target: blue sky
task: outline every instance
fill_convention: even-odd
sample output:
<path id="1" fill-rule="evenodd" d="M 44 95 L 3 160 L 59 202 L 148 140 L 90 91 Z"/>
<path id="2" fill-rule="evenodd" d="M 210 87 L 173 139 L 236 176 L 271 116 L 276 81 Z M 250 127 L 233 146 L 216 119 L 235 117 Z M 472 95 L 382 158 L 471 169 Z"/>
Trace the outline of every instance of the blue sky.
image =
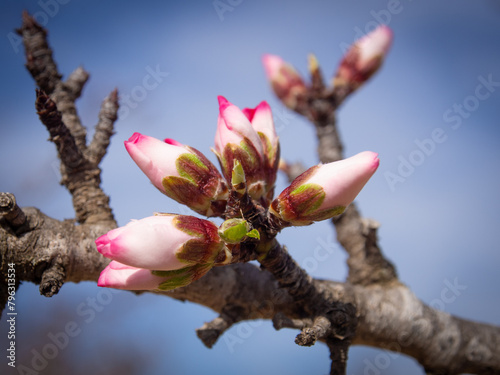
<path id="1" fill-rule="evenodd" d="M 325 77 L 332 77 L 345 46 L 382 21 L 394 30 L 394 45 L 381 71 L 369 83 L 346 101 L 338 113 L 339 127 L 344 140 L 346 157 L 368 149 L 379 153 L 382 165 L 357 199 L 363 215 L 380 221 L 380 243 L 386 255 L 396 264 L 401 280 L 427 303 L 469 319 L 500 324 L 498 224 L 500 220 L 499 177 L 500 143 L 498 118 L 500 105 L 500 6 L 494 1 L 314 1 L 221 0 L 228 10 L 218 14 L 212 1 L 177 1 L 109 2 L 71 0 L 23 1 L 6 0 L 0 5 L 1 101 L 0 190 L 15 193 L 20 206 L 36 206 L 50 216 L 60 219 L 73 217 L 70 195 L 60 186 L 55 149 L 34 111 L 34 83 L 24 67 L 24 52 L 12 30 L 20 26 L 21 10 L 26 9 L 45 23 L 60 71 L 67 77 L 80 64 L 92 75 L 78 103 L 78 111 L 91 136 L 102 99 L 117 86 L 123 100 L 121 114 L 109 151 L 102 164 L 103 189 L 111 196 L 111 204 L 120 226 L 156 211 L 189 213 L 182 207 L 158 193 L 129 158 L 122 144 L 135 131 L 160 138 L 170 137 L 198 148 L 215 162 L 211 152 L 218 111 L 216 95 L 223 95 L 239 107 L 252 107 L 267 99 L 274 112 L 284 159 L 311 165 L 317 164 L 313 126 L 284 108 L 271 93 L 260 60 L 264 53 L 279 54 L 307 77 L 307 54 L 316 53 Z M 193 330 L 216 316 L 204 307 L 157 297 L 105 292 L 92 283 L 67 284 L 54 299 L 42 298 L 33 284 L 25 284 L 18 290 L 18 354 L 28 367 L 35 354 L 51 343 L 49 333 L 63 332 L 68 322 L 74 322 L 80 331 L 40 373 L 51 373 L 49 365 L 67 361 L 73 374 L 83 368 L 102 375 L 113 374 L 126 357 L 139 365 L 139 373 L 129 366 L 129 374 L 179 374 L 206 373 L 273 374 L 328 373 L 329 363 L 326 347 L 298 348 L 293 342 L 296 331 L 275 332 L 269 322 L 243 323 L 233 328 L 209 351 L 197 338 Z M 345 257 L 336 243 L 330 223 L 318 223 L 310 227 L 285 230 L 279 237 L 297 260 L 316 277 L 343 280 L 346 274 Z M 421 374 L 414 361 L 367 348 L 352 348 L 348 374 L 363 373 L 373 366 L 383 374 Z M 159 73 L 156 87 L 148 91 L 140 88 L 151 69 Z M 314 250 L 323 243 L 334 249 L 328 257 L 319 259 Z M 445 297 L 450 284 L 460 285 L 450 303 Z M 0 340 L 5 340 L 6 322 L 1 319 Z M 286 185 L 280 177 L 278 190 Z"/>

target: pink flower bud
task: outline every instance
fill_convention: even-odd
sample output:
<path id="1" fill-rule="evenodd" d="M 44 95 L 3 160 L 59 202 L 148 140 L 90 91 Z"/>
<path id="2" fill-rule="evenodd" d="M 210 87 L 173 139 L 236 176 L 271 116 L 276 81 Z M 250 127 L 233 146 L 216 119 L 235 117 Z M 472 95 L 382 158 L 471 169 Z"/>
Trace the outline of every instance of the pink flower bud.
<path id="1" fill-rule="evenodd" d="M 249 193 L 254 199 L 258 200 L 272 190 L 276 176 L 276 170 L 275 165 L 279 156 L 279 146 L 273 123 L 271 110 L 265 101 L 254 109 L 247 109 L 241 110 L 219 95 L 219 103 L 220 111 L 215 139 L 215 151 L 219 159 L 223 173 L 227 181 L 230 181 L 235 159 L 239 161 L 243 168 Z"/>
<path id="2" fill-rule="evenodd" d="M 164 278 L 153 275 L 151 270 L 133 267 L 112 260 L 107 267 L 102 271 L 98 280 L 97 285 L 101 287 L 105 287 L 130 290 L 150 290 L 157 289 L 160 284 L 164 281 Z"/>
<path id="3" fill-rule="evenodd" d="M 349 85 L 352 92 L 366 81 L 378 70 L 382 63 L 385 56 L 388 52 L 392 43 L 393 34 L 390 28 L 384 25 L 381 25 L 373 31 L 356 41 L 347 52 L 341 62 L 334 80 L 334 86 L 340 86 Z"/>
<path id="4" fill-rule="evenodd" d="M 272 195 L 277 174 L 280 157 L 280 150 L 279 139 L 276 133 L 272 114 L 270 106 L 266 101 L 262 101 L 255 109 L 245 108 L 242 111 L 251 123 L 254 129 L 260 137 L 263 149 L 263 153 L 265 165 L 266 191 Z M 268 198 L 272 200 L 272 196 Z"/>
<path id="5" fill-rule="evenodd" d="M 366 151 L 349 158 L 339 161 L 312 167 L 295 179 L 272 203 L 270 211 L 283 220 L 289 222 L 295 226 L 308 225 L 315 221 L 321 221 L 343 213 L 346 208 L 355 198 L 379 166 L 379 159 L 376 153 Z"/>
<path id="6" fill-rule="evenodd" d="M 238 145 L 246 138 L 247 138 L 260 156 L 263 152 L 259 136 L 252 126 L 247 116 L 236 106 L 229 102 L 226 98 L 220 96 L 218 97 L 219 105 L 219 114 L 218 123 L 215 140 L 215 148 L 218 153 L 222 154 L 223 150 L 227 144 L 233 144 Z"/>
<path id="7" fill-rule="evenodd" d="M 125 146 L 131 157 L 157 188 L 166 195 L 180 203 L 187 205 L 195 211 L 206 216 L 218 216 L 224 212 L 227 188 L 220 174 L 215 167 L 202 153 L 195 149 L 181 144 L 171 139 L 167 139 L 163 142 L 155 138 L 143 135 L 139 133 L 135 133 L 125 142 Z"/>
<path id="8" fill-rule="evenodd" d="M 181 269 L 169 271 L 154 271 L 147 269 L 132 267 L 112 260 L 109 265 L 101 272 L 97 285 L 101 287 L 130 290 L 170 290 L 187 285 L 198 279 L 205 274 L 212 268 L 212 264 L 205 264 L 190 266 Z"/>
<path id="9" fill-rule="evenodd" d="M 218 254 L 223 248 L 223 244 L 218 235 L 218 228 L 212 222 L 191 216 L 162 214 L 130 222 L 126 226 L 117 228 L 100 237 L 96 240 L 97 250 L 105 257 L 133 267 L 155 270 L 174 270 L 197 264 L 213 263 Z"/>
<path id="10" fill-rule="evenodd" d="M 297 103 L 307 90 L 305 85 L 297 71 L 289 64 L 283 61 L 279 56 L 267 54 L 263 56 L 262 60 L 267 77 L 271 84 L 273 90 L 277 96 L 288 108 L 295 109 Z"/>

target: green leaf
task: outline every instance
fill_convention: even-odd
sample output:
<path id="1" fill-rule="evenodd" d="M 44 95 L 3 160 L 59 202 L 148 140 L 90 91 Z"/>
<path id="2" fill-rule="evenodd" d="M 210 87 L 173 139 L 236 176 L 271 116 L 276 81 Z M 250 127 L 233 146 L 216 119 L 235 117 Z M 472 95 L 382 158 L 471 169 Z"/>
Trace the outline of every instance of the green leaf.
<path id="1" fill-rule="evenodd" d="M 246 233 L 247 238 L 248 237 L 255 238 L 260 240 L 260 234 L 258 230 L 256 229 L 252 229 L 251 231 Z"/>

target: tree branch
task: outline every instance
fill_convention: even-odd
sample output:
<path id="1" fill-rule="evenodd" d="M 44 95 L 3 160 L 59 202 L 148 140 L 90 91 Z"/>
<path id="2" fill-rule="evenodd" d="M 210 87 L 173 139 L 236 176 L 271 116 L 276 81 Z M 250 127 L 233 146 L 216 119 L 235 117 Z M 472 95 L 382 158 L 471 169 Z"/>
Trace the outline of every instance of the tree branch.
<path id="1" fill-rule="evenodd" d="M 351 341 L 353 345 L 365 345 L 399 352 L 415 358 L 429 371 L 446 371 L 450 374 L 469 373 L 495 373 L 500 371 L 500 327 L 464 320 L 426 306 L 405 286 L 396 281 L 391 284 L 358 285 L 313 279 L 314 286 L 329 300 L 356 307 L 358 318 L 356 332 Z M 25 232 L 16 235 L 5 220 L 0 221 L 0 272 L 5 275 L 8 263 L 16 263 L 16 274 L 20 281 L 29 281 L 40 285 L 44 274 L 55 261 L 65 269 L 65 282 L 96 281 L 108 261 L 95 250 L 94 239 L 111 229 L 103 224 L 75 225 L 74 221 L 59 221 L 48 217 L 35 208 L 23 208 L 29 224 Z M 167 292 L 156 292 L 182 301 L 186 300 L 206 306 L 222 315 L 231 315 L 200 330 L 215 329 L 215 336 L 210 340 L 204 338 L 204 342 L 213 344 L 217 337 L 234 322 L 252 319 L 274 319 L 275 323 L 281 321 L 281 328 L 285 326 L 300 329 L 315 326 L 313 321 L 304 315 L 304 309 L 296 303 L 288 291 L 282 288 L 271 273 L 261 270 L 249 263 L 214 268 L 202 278 L 186 287 Z"/>

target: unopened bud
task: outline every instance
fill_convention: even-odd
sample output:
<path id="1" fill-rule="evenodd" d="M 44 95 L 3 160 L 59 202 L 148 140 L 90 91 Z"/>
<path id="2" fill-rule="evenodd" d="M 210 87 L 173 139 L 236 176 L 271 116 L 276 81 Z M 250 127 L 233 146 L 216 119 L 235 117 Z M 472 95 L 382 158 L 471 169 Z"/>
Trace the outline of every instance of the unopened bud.
<path id="1" fill-rule="evenodd" d="M 215 152 L 220 162 L 223 173 L 227 181 L 231 181 L 233 177 L 233 171 L 236 161 L 240 163 L 243 169 L 247 189 L 250 196 L 258 201 L 262 198 L 268 198 L 269 192 L 273 191 L 277 170 L 277 164 L 279 156 L 279 147 L 278 138 L 275 133 L 271 110 L 266 102 L 262 102 L 254 109 L 245 108 L 241 110 L 219 95 L 219 114 L 217 130 L 215 138 Z"/>
<path id="2" fill-rule="evenodd" d="M 178 202 L 186 205 L 198 213 L 207 216 L 219 216 L 224 212 L 227 195 L 227 188 L 220 174 L 214 165 L 199 151 L 191 147 L 182 145 L 176 141 L 167 138 L 164 142 L 135 132 L 130 139 L 125 142 L 125 146 L 131 157 L 156 187 L 165 194 Z"/>
<path id="3" fill-rule="evenodd" d="M 286 106 L 291 109 L 295 109 L 299 101 L 304 95 L 306 93 L 307 89 L 302 79 L 296 70 L 289 64 L 283 61 L 281 57 L 275 55 L 265 54 L 262 59 L 266 74 L 273 90 L 277 96 L 283 103 Z"/>
<path id="4" fill-rule="evenodd" d="M 155 270 L 173 270 L 196 264 L 213 263 L 224 245 L 217 233 L 218 228 L 210 221 L 191 216 L 162 214 L 130 222 L 126 226 L 117 228 L 100 237 L 96 240 L 97 250 L 103 255 L 108 258 L 133 267 Z"/>
<path id="5" fill-rule="evenodd" d="M 295 226 L 308 225 L 315 221 L 321 221 L 343 213 L 346 208 L 355 198 L 376 170 L 379 164 L 379 160 L 376 153 L 370 152 L 362 152 L 348 159 L 312 167 L 299 176 L 272 202 L 270 210 L 273 214 Z"/>
<path id="6" fill-rule="evenodd" d="M 347 86 L 347 90 L 350 92 L 354 91 L 370 78 L 379 68 L 389 50 L 392 43 L 393 35 L 391 29 L 385 25 L 381 25 L 376 29 L 355 42 L 346 53 L 341 62 L 334 79 L 333 83 L 336 88 Z"/>

